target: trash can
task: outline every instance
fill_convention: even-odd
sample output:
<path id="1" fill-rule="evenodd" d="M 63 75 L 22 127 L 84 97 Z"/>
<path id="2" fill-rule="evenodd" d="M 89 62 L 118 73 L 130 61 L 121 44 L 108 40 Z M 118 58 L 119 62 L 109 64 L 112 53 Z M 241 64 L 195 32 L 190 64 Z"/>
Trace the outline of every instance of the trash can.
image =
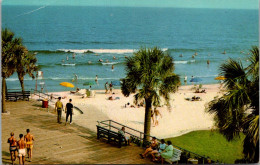
<path id="1" fill-rule="evenodd" d="M 48 108 L 48 100 L 42 100 L 42 108 Z"/>

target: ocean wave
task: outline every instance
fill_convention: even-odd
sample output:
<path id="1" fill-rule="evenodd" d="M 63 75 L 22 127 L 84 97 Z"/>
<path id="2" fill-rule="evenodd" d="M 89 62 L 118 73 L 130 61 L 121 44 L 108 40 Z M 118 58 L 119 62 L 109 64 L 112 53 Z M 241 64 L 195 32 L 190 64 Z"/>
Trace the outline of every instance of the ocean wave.
<path id="1" fill-rule="evenodd" d="M 105 54 L 131 54 L 139 50 L 140 49 L 58 49 L 56 50 L 31 50 L 30 52 L 46 54 L 68 53 L 80 53 L 80 54 L 84 53 L 88 53 Z M 165 51 L 169 50 L 167 49 L 169 48 L 163 48 L 160 50 Z"/>
<path id="2" fill-rule="evenodd" d="M 174 61 L 175 64 L 183 64 L 192 63 L 196 61 L 194 60 L 189 60 L 187 61 Z"/>
<path id="3" fill-rule="evenodd" d="M 106 53 L 121 54 L 132 53 L 136 50 L 134 49 L 58 49 L 58 51 L 68 52 L 79 53 L 84 53 L 89 52 L 98 53 L 103 54 L 101 53 Z"/>

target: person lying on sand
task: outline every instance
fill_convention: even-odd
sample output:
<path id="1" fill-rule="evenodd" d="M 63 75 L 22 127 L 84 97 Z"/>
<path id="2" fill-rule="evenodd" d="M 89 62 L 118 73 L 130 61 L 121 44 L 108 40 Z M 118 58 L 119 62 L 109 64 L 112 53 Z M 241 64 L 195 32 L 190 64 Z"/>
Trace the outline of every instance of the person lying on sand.
<path id="1" fill-rule="evenodd" d="M 198 88 L 195 92 L 196 93 L 206 93 L 205 89 L 201 90 L 201 92 Z"/>

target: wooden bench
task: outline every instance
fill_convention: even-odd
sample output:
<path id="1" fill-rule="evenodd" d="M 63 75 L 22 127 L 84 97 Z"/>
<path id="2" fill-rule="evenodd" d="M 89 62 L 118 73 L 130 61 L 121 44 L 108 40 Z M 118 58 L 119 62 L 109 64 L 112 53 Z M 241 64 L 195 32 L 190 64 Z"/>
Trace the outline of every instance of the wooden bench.
<path id="1" fill-rule="evenodd" d="M 12 100 L 17 101 L 19 99 L 23 99 L 24 98 L 28 99 L 29 102 L 30 92 L 31 91 L 25 91 L 24 94 L 20 91 L 18 92 L 7 92 L 6 95 L 6 100 Z"/>
<path id="2" fill-rule="evenodd" d="M 177 162 L 177 164 L 180 159 L 181 155 L 181 153 L 182 151 L 178 149 L 174 148 L 173 149 L 173 154 L 172 158 L 168 159 L 165 159 L 165 161 L 171 164 L 174 162 Z"/>
<path id="3" fill-rule="evenodd" d="M 107 129 L 98 125 L 97 126 L 97 139 L 106 139 L 108 143 L 113 142 L 117 143 L 119 148 L 121 148 L 123 140 L 123 138 L 121 134 L 117 132 Z M 127 142 L 124 143 L 127 144 Z"/>

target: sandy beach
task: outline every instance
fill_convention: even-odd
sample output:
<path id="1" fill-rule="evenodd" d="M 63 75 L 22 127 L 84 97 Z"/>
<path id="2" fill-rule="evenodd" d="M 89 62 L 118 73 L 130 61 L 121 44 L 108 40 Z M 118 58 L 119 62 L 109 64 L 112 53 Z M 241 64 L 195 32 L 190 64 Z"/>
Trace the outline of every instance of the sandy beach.
<path id="1" fill-rule="evenodd" d="M 158 108 L 162 116 L 163 117 L 159 117 L 159 125 L 151 128 L 151 135 L 161 138 L 175 137 L 196 130 L 205 130 L 213 128 L 213 116 L 205 112 L 205 105 L 215 97 L 220 94 L 219 84 L 213 84 L 211 85 L 203 85 L 202 89 L 206 89 L 206 93 L 194 93 L 193 85 L 187 86 L 181 86 L 178 91 L 178 92 L 171 94 L 171 98 L 170 103 L 172 107 L 170 111 L 166 106 L 164 106 Z M 105 94 L 105 90 L 96 90 L 95 97 L 89 98 L 83 98 L 79 95 L 72 94 L 68 91 L 52 93 L 55 97 L 62 96 L 62 97 L 67 96 L 62 101 L 65 105 L 71 97 L 72 103 L 81 110 L 83 114 L 78 110 L 74 110 L 73 122 L 79 125 L 90 129 L 91 130 L 96 131 L 96 127 L 97 121 L 100 121 L 110 119 L 128 126 L 143 132 L 144 117 L 145 111 L 145 107 L 133 108 L 129 107 L 125 108 L 125 104 L 129 103 L 133 105 L 133 94 L 128 97 L 124 97 L 120 89 L 113 90 L 115 97 L 119 97 L 121 99 L 113 100 L 108 100 L 108 97 L 112 94 Z M 188 101 L 184 98 L 190 98 L 194 96 L 200 97 L 202 101 Z M 48 105 L 54 106 L 55 99 Z M 65 113 L 63 112 L 62 116 L 65 117 Z"/>

